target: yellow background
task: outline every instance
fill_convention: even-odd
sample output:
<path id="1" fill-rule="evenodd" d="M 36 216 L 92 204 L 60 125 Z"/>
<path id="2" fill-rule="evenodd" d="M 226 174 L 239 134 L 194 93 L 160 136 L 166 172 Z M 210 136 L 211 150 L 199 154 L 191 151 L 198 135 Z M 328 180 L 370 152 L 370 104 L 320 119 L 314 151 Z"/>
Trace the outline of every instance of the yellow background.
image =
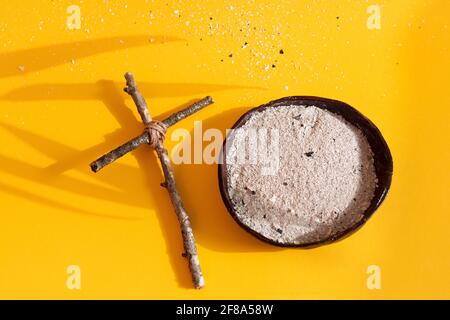
<path id="1" fill-rule="evenodd" d="M 449 49 L 450 0 L 353 1 L 199 1 L 0 1 L 0 298 L 394 298 L 450 298 L 449 203 Z M 192 130 L 194 120 L 203 120 L 203 128 L 228 129 L 245 110 L 286 95 L 315 95 L 346 101 L 366 115 L 382 130 L 394 157 L 393 185 L 386 201 L 364 228 L 343 242 L 311 250 L 281 249 L 262 243 L 239 228 L 227 212 L 219 196 L 216 165 L 177 165 L 174 169 L 181 194 L 191 215 L 207 287 L 201 291 L 191 289 L 190 276 L 183 256 L 178 224 L 165 190 L 158 186 L 162 179 L 155 157 L 146 145 L 96 174 L 90 171 L 89 162 L 143 130 L 131 99 L 122 91 L 124 71 L 133 71 L 155 117 L 162 116 L 210 93 L 217 103 L 175 126 Z M 374 264 L 381 267 L 382 290 L 367 290 L 367 267 Z M 66 25 L 68 5 L 80 5 L 82 19 L 81 30 L 69 30 Z M 81 267 L 81 290 L 69 290 L 66 285 L 68 265 Z M 368 5 L 377 4 L 381 7 L 381 30 L 367 29 Z M 176 143 L 170 140 L 166 144 L 170 150 Z"/>

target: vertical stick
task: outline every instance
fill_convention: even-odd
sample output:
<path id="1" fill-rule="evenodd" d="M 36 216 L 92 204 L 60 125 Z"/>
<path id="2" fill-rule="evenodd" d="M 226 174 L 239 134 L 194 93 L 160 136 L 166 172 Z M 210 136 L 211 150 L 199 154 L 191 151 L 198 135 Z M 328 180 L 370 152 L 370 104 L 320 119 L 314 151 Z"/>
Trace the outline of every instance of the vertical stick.
<path id="1" fill-rule="evenodd" d="M 185 255 L 188 260 L 193 282 L 195 288 L 199 289 L 203 287 L 205 283 L 201 269 L 194 236 L 190 220 L 187 214 L 179 194 L 177 190 L 174 175 L 170 163 L 167 150 L 161 144 L 155 148 L 155 149 L 160 160 L 165 178 L 165 183 L 164 185 L 168 191 L 180 225 L 184 245 Z"/>
<path id="2" fill-rule="evenodd" d="M 132 96 L 142 120 L 147 129 L 150 144 L 156 151 L 162 167 L 165 179 L 164 185 L 169 192 L 170 198 L 179 222 L 182 234 L 185 252 L 185 256 L 187 257 L 195 289 L 204 288 L 204 280 L 200 265 L 194 236 L 190 220 L 183 205 L 181 198 L 177 190 L 174 176 L 167 151 L 163 145 L 165 132 L 158 132 L 154 125 L 156 121 L 153 121 L 149 112 L 144 98 L 137 87 L 133 74 L 128 71 L 125 75 L 127 85 L 123 90 Z M 207 99 L 209 105 L 211 99 Z"/>
<path id="3" fill-rule="evenodd" d="M 133 74 L 127 71 L 124 76 L 126 80 L 126 86 L 123 90 L 131 96 L 137 108 L 144 125 L 147 125 L 152 119 L 148 110 L 146 102 L 144 98 L 140 92 L 135 81 Z"/>

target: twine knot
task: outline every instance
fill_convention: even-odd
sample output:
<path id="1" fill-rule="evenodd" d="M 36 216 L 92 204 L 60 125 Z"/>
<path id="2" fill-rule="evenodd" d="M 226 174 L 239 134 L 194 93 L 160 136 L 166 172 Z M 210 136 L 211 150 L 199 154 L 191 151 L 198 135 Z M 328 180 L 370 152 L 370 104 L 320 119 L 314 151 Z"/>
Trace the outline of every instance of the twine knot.
<path id="1" fill-rule="evenodd" d="M 153 120 L 146 124 L 145 130 L 147 131 L 149 138 L 149 145 L 153 147 L 155 147 L 163 143 L 167 129 L 167 125 L 160 121 L 154 120 Z"/>

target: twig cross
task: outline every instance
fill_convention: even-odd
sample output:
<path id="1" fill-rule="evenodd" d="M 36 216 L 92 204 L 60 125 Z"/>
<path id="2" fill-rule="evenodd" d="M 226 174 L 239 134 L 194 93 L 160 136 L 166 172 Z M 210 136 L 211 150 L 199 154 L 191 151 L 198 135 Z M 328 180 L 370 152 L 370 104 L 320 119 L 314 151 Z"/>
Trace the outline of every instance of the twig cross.
<path id="1" fill-rule="evenodd" d="M 104 167 L 143 144 L 149 144 L 156 152 L 162 167 L 165 180 L 161 185 L 167 189 L 180 225 L 185 251 L 183 255 L 188 259 L 189 267 L 191 272 L 193 284 L 195 288 L 199 289 L 204 286 L 204 280 L 199 261 L 195 240 L 190 221 L 176 187 L 175 179 L 168 155 L 168 153 L 163 144 L 167 128 L 209 105 L 213 103 L 212 98 L 208 96 L 180 111 L 173 114 L 162 121 L 153 120 L 150 114 L 145 100 L 138 88 L 132 73 L 128 72 L 125 74 L 126 84 L 124 91 L 131 96 L 136 106 L 146 130 L 140 135 L 104 155 L 90 164 L 92 171 L 97 172 Z"/>

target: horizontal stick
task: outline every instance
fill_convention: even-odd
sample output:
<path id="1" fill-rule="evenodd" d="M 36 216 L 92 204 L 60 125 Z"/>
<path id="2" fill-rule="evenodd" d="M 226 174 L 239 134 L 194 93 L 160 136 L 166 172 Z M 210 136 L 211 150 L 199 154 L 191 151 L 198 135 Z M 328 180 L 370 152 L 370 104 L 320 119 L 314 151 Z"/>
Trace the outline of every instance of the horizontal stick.
<path id="1" fill-rule="evenodd" d="M 92 171 L 97 172 L 107 165 L 113 162 L 119 158 L 123 156 L 129 152 L 134 150 L 141 145 L 149 143 L 148 132 L 144 132 L 138 136 L 133 138 L 122 145 L 111 151 L 107 153 L 91 163 L 90 166 Z M 207 96 L 182 110 L 173 114 L 164 120 L 162 122 L 169 127 L 184 119 L 193 114 L 199 111 L 205 107 L 213 103 L 212 97 Z"/>
<path id="2" fill-rule="evenodd" d="M 145 132 L 140 135 L 130 140 L 124 144 L 118 147 L 99 158 L 90 164 L 91 169 L 93 172 L 97 172 L 105 166 L 113 162 L 119 158 L 123 156 L 129 152 L 132 151 L 141 145 L 149 142 L 149 138 L 147 132 Z"/>
<path id="3" fill-rule="evenodd" d="M 213 103 L 212 97 L 208 96 L 206 96 L 206 97 L 196 102 L 180 111 L 173 114 L 164 120 L 162 122 L 168 127 L 169 127 L 197 112 L 209 105 Z"/>

